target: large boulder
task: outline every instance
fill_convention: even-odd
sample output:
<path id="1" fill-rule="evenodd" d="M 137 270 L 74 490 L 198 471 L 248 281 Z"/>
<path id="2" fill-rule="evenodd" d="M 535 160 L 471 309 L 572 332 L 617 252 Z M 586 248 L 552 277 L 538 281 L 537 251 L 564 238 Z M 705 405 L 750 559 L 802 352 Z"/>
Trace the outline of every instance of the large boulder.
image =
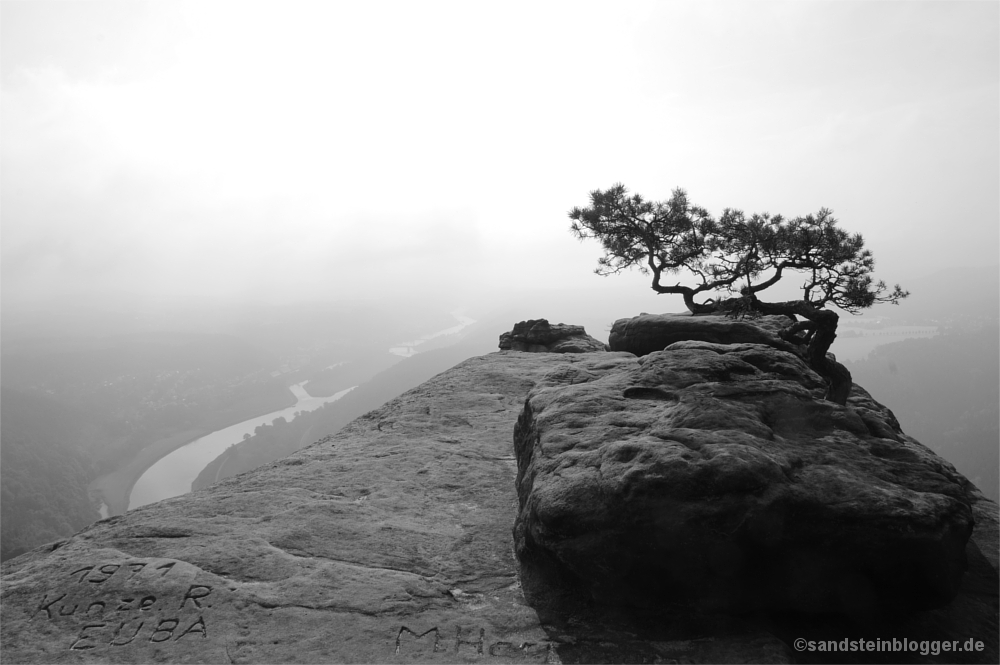
<path id="1" fill-rule="evenodd" d="M 650 314 L 644 313 L 636 317 L 619 319 L 613 324 L 609 337 L 609 346 L 611 351 L 624 351 L 640 356 L 665 349 L 669 345 L 679 341 L 702 341 L 720 344 L 750 343 L 767 345 L 782 350 L 793 351 L 793 346 L 779 338 L 777 333 L 792 322 L 786 316 L 763 316 L 738 320 L 721 315 L 661 314 Z"/>
<path id="2" fill-rule="evenodd" d="M 583 326 L 564 324 L 551 324 L 545 319 L 519 321 L 511 331 L 501 334 L 499 345 L 500 350 L 558 353 L 580 353 L 609 350 L 607 345 L 587 334 Z"/>
<path id="3" fill-rule="evenodd" d="M 515 527 L 516 548 L 523 561 L 546 561 L 601 603 L 645 607 L 681 602 L 704 610 L 838 612 L 854 617 L 941 606 L 952 600 L 960 588 L 978 491 L 949 464 L 903 433 L 892 414 L 856 385 L 846 407 L 822 399 L 825 383 L 798 356 L 767 345 L 683 341 L 637 359 L 554 370 L 529 395 L 515 431 L 520 508 Z"/>

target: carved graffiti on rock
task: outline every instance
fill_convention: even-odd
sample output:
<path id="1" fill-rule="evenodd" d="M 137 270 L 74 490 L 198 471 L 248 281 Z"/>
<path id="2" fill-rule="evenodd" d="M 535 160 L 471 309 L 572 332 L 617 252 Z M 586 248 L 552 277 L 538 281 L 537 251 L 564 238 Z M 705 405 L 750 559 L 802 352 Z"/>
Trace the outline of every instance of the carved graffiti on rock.
<path id="1" fill-rule="evenodd" d="M 87 650 L 92 649 L 97 645 L 92 641 L 95 637 L 93 633 L 89 634 L 87 633 L 93 629 L 98 629 L 106 627 L 107 623 L 88 623 L 82 627 L 77 637 L 69 648 L 72 650 Z"/>
<path id="2" fill-rule="evenodd" d="M 549 663 L 553 644 L 548 642 L 516 642 L 504 640 L 488 641 L 485 628 L 470 630 L 456 627 L 453 638 L 448 637 L 436 626 L 423 631 L 415 630 L 403 625 L 396 634 L 394 655 L 403 657 L 431 653 L 454 654 L 464 657 L 491 657 Z"/>
<path id="3" fill-rule="evenodd" d="M 211 587 L 202 585 L 191 585 L 181 601 L 180 609 L 184 609 L 185 604 L 190 600 L 196 608 L 200 609 L 202 606 L 199 600 L 204 598 L 211 593 Z"/>
<path id="4" fill-rule="evenodd" d="M 49 594 L 46 594 L 42 600 L 36 613 L 41 612 L 45 612 L 48 618 L 52 620 L 52 606 L 67 596 L 65 593 L 55 597 L 50 602 L 49 598 Z"/>
<path id="5" fill-rule="evenodd" d="M 145 622 L 139 621 L 132 632 L 130 638 L 128 635 L 129 629 L 126 629 L 126 626 L 130 626 L 135 621 L 122 621 L 112 636 L 110 643 L 111 646 L 123 646 L 132 642 L 137 637 Z"/>
<path id="6" fill-rule="evenodd" d="M 71 621 L 72 638 L 67 645 L 69 650 L 77 651 L 121 647 L 135 643 L 163 644 L 185 639 L 208 638 L 208 625 L 204 612 L 211 607 L 210 598 L 214 587 L 203 584 L 189 584 L 185 587 L 174 582 L 159 582 L 175 569 L 176 560 L 153 566 L 148 561 L 127 561 L 123 563 L 98 563 L 73 567 L 56 589 L 43 594 L 32 617 L 55 622 Z"/>

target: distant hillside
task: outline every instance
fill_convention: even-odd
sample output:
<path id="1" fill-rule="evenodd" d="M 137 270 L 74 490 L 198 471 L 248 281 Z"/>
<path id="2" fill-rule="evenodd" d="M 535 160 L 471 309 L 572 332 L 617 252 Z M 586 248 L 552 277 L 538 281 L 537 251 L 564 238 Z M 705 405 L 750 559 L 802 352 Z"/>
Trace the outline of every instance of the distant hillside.
<path id="1" fill-rule="evenodd" d="M 45 338 L 4 341 L 2 356 L 2 441 L 0 445 L 2 484 L 2 558 L 73 533 L 100 517 L 87 491 L 88 483 L 132 459 L 144 446 L 186 429 L 210 429 L 278 408 L 293 400 L 284 377 L 271 376 L 276 362 L 272 355 L 232 336 L 174 333 L 149 333 L 123 336 Z"/>
<path id="2" fill-rule="evenodd" d="M 124 447 L 101 445 L 85 452 L 113 467 L 117 461 L 170 430 L 223 425 L 279 406 L 289 399 L 286 380 L 271 375 L 277 364 L 276 357 L 238 338 L 224 335 L 200 335 L 185 333 L 148 333 L 98 338 L 62 338 L 3 344 L 3 387 L 35 395 L 46 396 L 114 423 Z"/>
<path id="3" fill-rule="evenodd" d="M 865 387 L 873 397 L 893 410 L 905 431 L 951 462 L 989 497 L 996 501 L 1000 492 L 998 469 L 1000 462 L 1000 377 L 1000 329 L 995 323 L 976 330 L 961 330 L 927 339 L 911 339 L 878 347 L 863 361 L 845 363 L 852 373 L 855 382 Z"/>
<path id="4" fill-rule="evenodd" d="M 0 488 L 2 495 L 0 510 L 0 558 L 6 560 L 40 544 L 70 535 L 101 517 L 87 496 L 87 484 L 95 476 L 96 466 L 81 449 L 95 447 L 103 440 L 111 438 L 109 424 L 86 412 L 45 397 L 25 394 L 7 388 L 0 390 Z"/>

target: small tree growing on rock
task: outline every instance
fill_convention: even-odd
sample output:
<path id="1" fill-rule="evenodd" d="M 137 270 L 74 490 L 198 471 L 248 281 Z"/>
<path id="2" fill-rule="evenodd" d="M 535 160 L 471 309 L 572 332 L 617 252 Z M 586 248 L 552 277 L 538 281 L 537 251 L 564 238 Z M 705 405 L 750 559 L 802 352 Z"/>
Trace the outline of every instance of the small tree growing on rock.
<path id="1" fill-rule="evenodd" d="M 605 248 L 595 273 L 606 276 L 634 267 L 652 276 L 652 287 L 655 292 L 681 295 L 692 314 L 725 313 L 732 316 L 787 315 L 791 324 L 780 333 L 783 339 L 797 345 L 808 364 L 829 382 L 828 399 L 845 405 L 852 383 L 849 371 L 827 354 L 835 339 L 839 316 L 830 306 L 855 314 L 878 303 L 897 303 L 910 294 L 897 284 L 890 290 L 883 281 L 873 281 L 874 258 L 860 234 L 850 234 L 839 228 L 830 210 L 822 209 L 817 214 L 789 219 L 764 213 L 747 216 L 740 210 L 726 209 L 717 221 L 704 208 L 691 204 L 684 189 L 675 189 L 668 202 L 647 201 L 618 184 L 604 191 L 591 191 L 589 207 L 570 210 L 571 230 L 578 239 L 596 238 Z M 775 302 L 761 301 L 759 294 L 793 273 L 803 277 L 800 299 Z M 665 284 L 667 276 L 685 272 L 688 283 Z M 700 294 L 729 293 L 730 298 L 695 300 Z"/>

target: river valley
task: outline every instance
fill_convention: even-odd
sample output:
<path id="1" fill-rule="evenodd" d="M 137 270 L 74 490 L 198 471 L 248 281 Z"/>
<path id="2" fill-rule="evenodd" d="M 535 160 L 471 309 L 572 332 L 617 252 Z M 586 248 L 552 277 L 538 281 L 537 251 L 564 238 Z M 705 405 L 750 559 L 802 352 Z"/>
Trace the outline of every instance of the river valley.
<path id="1" fill-rule="evenodd" d="M 288 388 L 297 400 L 292 406 L 254 417 L 212 432 L 194 429 L 175 432 L 146 447 L 132 460 L 113 472 L 97 478 L 89 486 L 90 495 L 101 504 L 101 517 L 119 515 L 131 508 L 180 495 L 190 491 L 192 482 L 202 468 L 230 445 L 237 443 L 247 434 L 251 434 L 257 426 L 270 423 L 277 418 L 293 419 L 296 413 L 310 411 L 340 398 L 351 389 L 345 390 L 328 397 L 312 397 L 299 383 Z"/>
<path id="2" fill-rule="evenodd" d="M 313 397 L 303 388 L 304 382 L 289 387 L 297 401 L 293 405 L 240 422 L 215 431 L 196 429 L 164 433 L 163 437 L 141 450 L 138 455 L 114 471 L 92 481 L 88 488 L 92 500 L 99 506 L 102 517 L 122 514 L 127 510 L 190 492 L 191 484 L 205 466 L 232 445 L 241 442 L 246 435 L 252 435 L 256 427 L 270 424 L 280 416 L 291 421 L 297 412 L 311 411 L 344 395 L 348 390 L 341 391 L 329 397 Z M 437 346 L 436 342 L 460 332 L 476 321 L 458 310 L 451 313 L 458 324 L 422 336 L 412 341 L 399 343 L 388 350 L 390 354 L 406 358 L 418 353 L 417 346 Z"/>
<path id="3" fill-rule="evenodd" d="M 278 418 L 293 419 L 297 413 L 311 411 L 338 399 L 349 392 L 351 388 L 339 392 L 329 397 L 311 397 L 300 383 L 289 387 L 297 399 L 296 405 L 284 409 L 250 419 L 211 433 L 181 447 L 163 457 L 147 469 L 136 482 L 129 493 L 127 505 L 130 509 L 183 494 L 191 491 L 191 484 L 203 468 L 228 447 L 242 440 L 245 435 L 252 435 L 256 427 L 267 424 Z"/>

